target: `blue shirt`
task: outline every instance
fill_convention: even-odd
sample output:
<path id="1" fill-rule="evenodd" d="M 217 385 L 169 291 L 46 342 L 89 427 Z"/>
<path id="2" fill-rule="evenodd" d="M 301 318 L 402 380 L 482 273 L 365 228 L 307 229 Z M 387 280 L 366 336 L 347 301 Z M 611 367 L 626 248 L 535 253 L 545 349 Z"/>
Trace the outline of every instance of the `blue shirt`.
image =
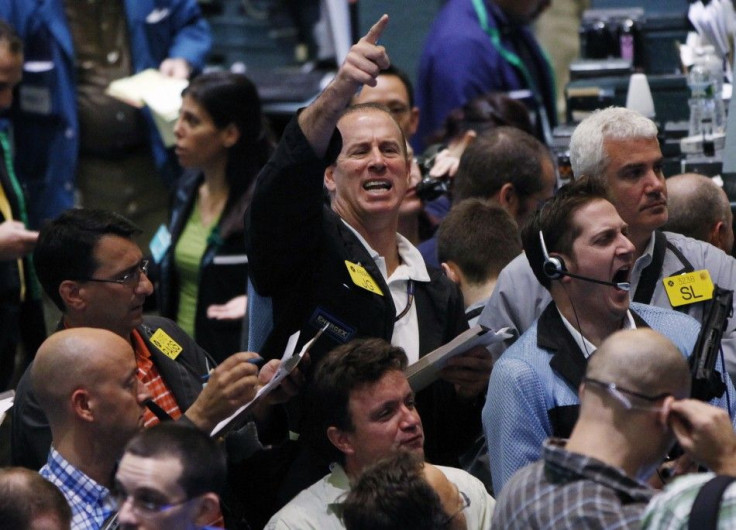
<path id="1" fill-rule="evenodd" d="M 59 488 L 66 498 L 72 510 L 72 530 L 98 530 L 106 519 L 116 511 L 114 501 L 109 490 L 97 483 L 72 465 L 51 446 L 46 464 L 38 471 L 41 475 Z"/>

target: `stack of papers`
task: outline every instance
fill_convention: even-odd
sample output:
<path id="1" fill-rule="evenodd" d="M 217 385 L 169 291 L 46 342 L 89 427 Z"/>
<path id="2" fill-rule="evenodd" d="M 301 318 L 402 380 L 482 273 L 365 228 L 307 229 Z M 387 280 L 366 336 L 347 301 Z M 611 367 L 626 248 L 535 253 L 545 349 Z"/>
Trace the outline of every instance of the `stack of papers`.
<path id="1" fill-rule="evenodd" d="M 106 90 L 107 94 L 137 108 L 149 107 L 157 128 L 166 147 L 171 147 L 175 144 L 174 127 L 177 120 L 182 100 L 181 93 L 188 84 L 188 80 L 173 78 L 165 75 L 154 69 L 147 69 L 135 75 L 113 81 Z"/>
<path id="2" fill-rule="evenodd" d="M 413 391 L 418 392 L 437 380 L 440 372 L 451 358 L 467 352 L 476 347 L 487 347 L 493 344 L 501 342 L 512 337 L 506 327 L 494 333 L 484 326 L 477 325 L 462 333 L 453 340 L 422 357 L 418 361 L 407 367 L 406 376 Z"/>

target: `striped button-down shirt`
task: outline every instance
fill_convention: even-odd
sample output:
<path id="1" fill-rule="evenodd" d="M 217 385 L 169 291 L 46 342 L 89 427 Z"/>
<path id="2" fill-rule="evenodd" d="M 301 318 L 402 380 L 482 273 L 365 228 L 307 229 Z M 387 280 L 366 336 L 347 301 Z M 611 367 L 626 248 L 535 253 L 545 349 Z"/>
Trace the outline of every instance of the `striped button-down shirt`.
<path id="1" fill-rule="evenodd" d="M 646 484 L 628 477 L 622 470 L 608 465 L 598 460 L 564 450 L 565 440 L 549 439 L 544 443 L 542 459 L 521 469 L 512 476 L 498 496 L 492 524 L 492 528 L 515 529 L 566 529 L 577 530 L 583 528 L 628 529 L 639 528 L 641 515 L 655 491 Z"/>
<path id="2" fill-rule="evenodd" d="M 98 530 L 109 516 L 115 512 L 115 503 L 108 489 L 100 485 L 70 464 L 52 446 L 50 450 L 47 462 L 39 472 L 42 476 L 57 486 L 67 499 L 72 511 L 72 530 Z"/>

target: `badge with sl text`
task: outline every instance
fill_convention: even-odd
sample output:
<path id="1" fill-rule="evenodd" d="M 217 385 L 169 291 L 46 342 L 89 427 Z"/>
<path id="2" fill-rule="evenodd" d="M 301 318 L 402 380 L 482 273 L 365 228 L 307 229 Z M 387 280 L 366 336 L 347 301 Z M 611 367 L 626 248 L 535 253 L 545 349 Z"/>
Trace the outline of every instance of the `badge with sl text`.
<path id="1" fill-rule="evenodd" d="M 677 307 L 705 301 L 711 299 L 713 295 L 714 286 L 709 274 L 708 270 L 704 269 L 688 273 L 671 276 L 663 279 L 662 281 L 672 307 Z"/>
<path id="2" fill-rule="evenodd" d="M 176 359 L 182 351 L 182 347 L 167 334 L 162 329 L 158 329 L 150 338 L 150 342 L 158 348 L 163 353 L 172 360 Z"/>
<path id="3" fill-rule="evenodd" d="M 360 265 L 346 260 L 345 263 L 351 278 L 355 285 L 368 291 L 378 295 L 383 296 L 383 292 L 375 281 L 366 270 L 365 268 Z"/>

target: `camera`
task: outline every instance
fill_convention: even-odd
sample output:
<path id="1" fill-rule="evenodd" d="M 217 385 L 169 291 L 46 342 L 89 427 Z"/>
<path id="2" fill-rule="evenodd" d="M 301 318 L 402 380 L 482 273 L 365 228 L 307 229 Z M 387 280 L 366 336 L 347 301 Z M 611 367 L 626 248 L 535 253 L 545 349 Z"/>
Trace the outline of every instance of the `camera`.
<path id="1" fill-rule="evenodd" d="M 441 151 L 441 146 L 437 149 L 429 148 L 425 154 L 417 158 L 417 162 L 423 179 L 416 186 L 415 192 L 421 201 L 426 202 L 430 202 L 435 200 L 445 194 L 449 194 L 451 185 L 451 179 L 449 175 L 444 175 L 437 177 L 433 177 L 428 174 L 434 165 L 437 153 Z"/>

